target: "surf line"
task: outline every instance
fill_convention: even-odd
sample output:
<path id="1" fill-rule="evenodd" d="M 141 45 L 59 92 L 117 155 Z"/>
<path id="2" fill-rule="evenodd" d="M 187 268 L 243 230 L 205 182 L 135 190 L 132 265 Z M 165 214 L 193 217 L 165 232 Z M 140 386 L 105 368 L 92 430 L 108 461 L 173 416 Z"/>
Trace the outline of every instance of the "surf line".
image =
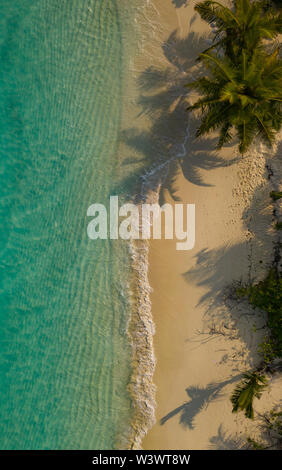
<path id="1" fill-rule="evenodd" d="M 88 207 L 87 216 L 95 217 L 88 223 L 87 230 L 88 237 L 92 240 L 100 239 L 104 240 L 109 238 L 115 240 L 120 238 L 124 240 L 132 239 L 136 240 L 140 239 L 144 240 L 153 239 L 176 239 L 176 250 L 190 250 L 194 248 L 195 244 L 195 204 L 165 203 L 161 207 L 158 203 L 150 204 L 145 203 L 136 205 L 132 203 L 125 203 L 119 207 L 119 203 L 118 196 L 110 196 L 109 207 L 109 214 L 105 205 L 98 203 L 93 204 Z"/>

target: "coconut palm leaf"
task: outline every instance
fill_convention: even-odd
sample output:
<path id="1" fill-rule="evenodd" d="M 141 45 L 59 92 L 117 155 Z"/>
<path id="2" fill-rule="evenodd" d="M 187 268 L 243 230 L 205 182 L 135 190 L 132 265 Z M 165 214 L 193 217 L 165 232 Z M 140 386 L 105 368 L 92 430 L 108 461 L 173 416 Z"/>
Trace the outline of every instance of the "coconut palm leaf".
<path id="1" fill-rule="evenodd" d="M 281 103 L 282 99 L 282 65 L 276 49 L 272 54 L 267 54 L 258 48 L 253 53 L 251 57 L 243 51 L 236 64 L 226 55 L 222 58 L 218 54 L 210 53 L 201 54 L 203 64 L 207 71 L 207 75 L 187 85 L 187 86 L 200 92 L 202 96 L 187 109 L 190 111 L 199 110 L 201 114 L 201 123 L 195 135 L 200 136 L 216 130 L 220 132 L 218 143 L 218 148 L 222 147 L 225 143 L 230 142 L 232 136 L 237 136 L 239 140 L 239 151 L 244 154 L 255 138 L 259 138 L 269 146 L 273 144 L 277 132 L 280 128 L 282 123 Z"/>
<path id="2" fill-rule="evenodd" d="M 254 398 L 260 398 L 263 390 L 266 388 L 267 382 L 266 377 L 255 372 L 247 372 L 243 374 L 243 379 L 241 383 L 237 385 L 231 397 L 231 401 L 233 406 L 232 412 L 236 412 L 240 410 L 245 411 L 245 416 L 250 419 L 254 418 L 253 402 Z"/>
<path id="3" fill-rule="evenodd" d="M 261 45 L 264 39 L 275 39 L 282 31 L 282 13 L 268 7 L 266 7 L 266 1 L 235 0 L 233 9 L 229 9 L 217 1 L 206 0 L 196 4 L 195 9 L 200 15 L 202 19 L 215 28 L 214 44 L 208 48 L 205 52 L 215 49 L 219 50 L 222 49 L 234 62 L 239 57 L 243 50 L 248 51 L 251 55 L 253 50 Z"/>

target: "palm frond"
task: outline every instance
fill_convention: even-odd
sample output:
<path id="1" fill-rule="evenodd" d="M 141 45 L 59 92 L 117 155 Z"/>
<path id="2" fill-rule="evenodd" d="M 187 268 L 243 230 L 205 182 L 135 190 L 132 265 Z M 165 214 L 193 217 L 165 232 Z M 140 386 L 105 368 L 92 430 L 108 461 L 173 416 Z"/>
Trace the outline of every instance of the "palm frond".
<path id="1" fill-rule="evenodd" d="M 218 27 L 227 26 L 230 24 L 230 21 L 234 22 L 238 24 L 238 21 L 236 17 L 230 9 L 215 1 L 206 0 L 206 1 L 195 4 L 195 10 L 200 14 L 201 18 L 210 24 L 215 23 Z"/>
<path id="2" fill-rule="evenodd" d="M 235 388 L 231 397 L 231 401 L 233 406 L 232 412 L 236 412 L 239 410 L 245 411 L 245 416 L 250 419 L 254 418 L 253 402 L 254 398 L 260 398 L 263 390 L 266 389 L 267 381 L 264 375 L 260 375 L 255 372 L 247 372 L 243 374 L 243 380 Z"/>
<path id="3" fill-rule="evenodd" d="M 232 129 L 232 125 L 229 121 L 222 126 L 222 127 L 220 131 L 219 138 L 217 145 L 217 148 L 218 150 L 222 148 L 224 144 L 229 143 L 232 139 L 232 135 L 230 132 L 231 127 Z"/>

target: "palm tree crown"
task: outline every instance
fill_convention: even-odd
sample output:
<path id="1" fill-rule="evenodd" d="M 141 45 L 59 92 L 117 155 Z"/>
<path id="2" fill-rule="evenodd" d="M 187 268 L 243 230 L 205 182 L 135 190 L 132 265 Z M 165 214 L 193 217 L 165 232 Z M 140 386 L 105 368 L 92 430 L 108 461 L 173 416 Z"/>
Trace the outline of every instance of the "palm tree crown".
<path id="1" fill-rule="evenodd" d="M 234 0 L 234 11 L 222 5 L 218 2 L 209 0 L 196 4 L 195 9 L 200 15 L 202 19 L 215 27 L 216 31 L 214 39 L 214 44 L 208 49 L 212 49 L 219 46 L 234 60 L 239 56 L 243 50 L 251 52 L 260 45 L 263 39 L 273 39 L 280 33 L 282 33 L 282 17 L 281 13 L 269 8 L 269 2 L 265 1 L 260 1 L 252 2 L 249 0 Z"/>
<path id="2" fill-rule="evenodd" d="M 234 130 L 239 140 L 239 149 L 242 154 L 247 150 L 255 137 L 259 137 L 270 146 L 273 142 L 275 135 L 282 123 L 281 109 L 282 95 L 282 73 L 281 62 L 278 58 L 278 49 L 269 55 L 258 49 L 253 54 L 251 58 L 243 51 L 236 64 L 226 55 L 222 58 L 210 52 L 200 54 L 200 58 L 204 64 L 209 74 L 185 86 L 198 90 L 204 97 L 188 108 L 188 110 L 200 109 L 202 114 L 202 120 L 196 135 L 200 136 L 215 130 L 220 130 L 218 149 L 233 138 Z"/>

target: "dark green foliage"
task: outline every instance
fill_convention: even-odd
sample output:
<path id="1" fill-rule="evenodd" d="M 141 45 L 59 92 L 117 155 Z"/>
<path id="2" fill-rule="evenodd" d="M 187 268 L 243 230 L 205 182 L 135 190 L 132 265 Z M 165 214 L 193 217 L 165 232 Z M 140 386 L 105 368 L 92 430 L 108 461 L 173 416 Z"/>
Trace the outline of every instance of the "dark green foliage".
<path id="1" fill-rule="evenodd" d="M 231 141 L 235 135 L 239 140 L 239 149 L 241 153 L 245 153 L 255 139 L 259 138 L 271 147 L 276 135 L 282 124 L 281 104 L 282 100 L 282 67 L 277 46 L 273 52 L 267 52 L 264 43 L 266 38 L 272 40 L 282 31 L 282 14 L 272 9 L 264 2 L 252 2 L 248 0 L 235 0 L 234 5 L 234 10 L 226 7 L 217 2 L 207 0 L 197 4 L 195 8 L 204 20 L 213 25 L 215 29 L 214 44 L 201 54 L 199 58 L 207 70 L 207 76 L 195 81 L 186 86 L 197 90 L 202 96 L 194 105 L 189 107 L 190 111 L 199 109 L 202 114 L 201 124 L 197 131 L 197 137 L 219 129 L 218 149 Z"/>
<path id="2" fill-rule="evenodd" d="M 275 201 L 280 200 L 278 199 L 282 198 L 282 192 L 273 191 L 270 193 L 270 197 Z"/>
<path id="3" fill-rule="evenodd" d="M 278 222 L 275 224 L 275 228 L 278 230 L 282 230 L 282 222 Z"/>
<path id="4" fill-rule="evenodd" d="M 277 412 L 273 410 L 271 410 L 270 413 L 268 420 L 268 425 L 269 429 L 274 431 L 275 432 L 282 438 L 282 412 Z"/>
<path id="5" fill-rule="evenodd" d="M 247 440 L 250 445 L 252 450 L 265 450 L 265 449 L 262 444 L 261 444 L 250 437 L 248 437 Z"/>
<path id="6" fill-rule="evenodd" d="M 282 357 L 282 279 L 280 275 L 276 273 L 274 269 L 271 269 L 266 279 L 255 285 L 250 286 L 244 289 L 238 289 L 237 293 L 240 296 L 247 295 L 250 303 L 255 307 L 257 307 L 265 311 L 268 315 L 267 326 L 269 327 L 271 334 L 270 338 L 265 340 L 261 346 L 261 350 L 263 353 L 265 362 L 268 363 L 276 357 Z"/>
<path id="7" fill-rule="evenodd" d="M 202 117 L 201 124 L 197 131 L 197 136 L 201 136 L 215 130 L 220 130 L 218 149 L 233 138 L 232 131 L 234 131 L 239 139 L 239 149 L 241 153 L 245 152 L 255 138 L 260 138 L 271 147 L 274 140 L 276 132 L 280 129 L 282 122 L 281 106 L 282 98 L 282 65 L 278 57 L 277 49 L 270 55 L 258 50 L 249 59 L 243 52 L 235 65 L 229 57 L 221 58 L 217 55 L 210 53 L 204 53 L 199 56 L 210 74 L 186 85 L 200 92 L 202 96 L 189 110 L 201 110 Z"/>
<path id="8" fill-rule="evenodd" d="M 276 343 L 273 339 L 266 336 L 263 342 L 259 345 L 258 349 L 259 353 L 261 353 L 263 357 L 265 364 L 268 364 L 272 362 L 277 356 L 277 352 Z"/>
<path id="9" fill-rule="evenodd" d="M 215 27 L 216 31 L 213 44 L 209 49 L 222 48 L 232 61 L 236 62 L 238 57 L 241 55 L 243 50 L 251 54 L 261 44 L 264 39 L 272 39 L 276 38 L 278 34 L 282 32 L 282 19 L 281 14 L 270 7 L 270 3 L 265 1 L 234 0 L 234 8 L 230 9 L 215 1 L 207 0 L 196 4 L 195 9 L 200 15 L 202 19 Z"/>
<path id="10" fill-rule="evenodd" d="M 268 0 L 267 3 L 270 8 L 273 6 L 274 7 L 278 9 L 282 9 L 282 0 Z"/>
<path id="11" fill-rule="evenodd" d="M 265 376 L 261 375 L 256 372 L 247 372 L 243 374 L 243 379 L 241 383 L 237 385 L 231 397 L 231 401 L 233 405 L 232 412 L 236 412 L 240 410 L 244 411 L 247 418 L 252 419 L 254 418 L 253 402 L 254 398 L 260 398 L 262 391 L 266 388 L 267 382 Z"/>

